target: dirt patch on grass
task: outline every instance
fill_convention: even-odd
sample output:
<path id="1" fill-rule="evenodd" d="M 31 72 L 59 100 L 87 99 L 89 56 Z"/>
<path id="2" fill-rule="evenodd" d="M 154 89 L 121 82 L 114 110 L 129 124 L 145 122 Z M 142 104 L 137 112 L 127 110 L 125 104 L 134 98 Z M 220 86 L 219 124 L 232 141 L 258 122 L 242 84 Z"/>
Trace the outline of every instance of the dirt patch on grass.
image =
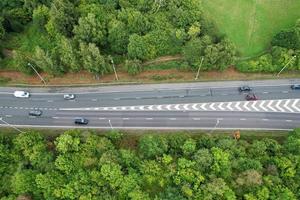
<path id="1" fill-rule="evenodd" d="M 142 83 L 165 82 L 174 82 L 195 81 L 194 79 L 196 74 L 195 72 L 185 71 L 180 71 L 176 69 L 169 69 L 165 70 L 151 70 L 145 71 L 136 76 L 129 76 L 126 72 L 122 71 L 118 71 L 119 82 L 137 82 Z M 47 85 L 59 85 L 82 84 L 90 84 L 113 83 L 117 83 L 114 74 L 105 75 L 98 80 L 93 77 L 95 76 L 85 71 L 77 73 L 68 73 L 60 77 L 54 77 L 43 72 L 42 75 L 47 81 Z M 247 74 L 238 72 L 234 67 L 231 67 L 221 72 L 217 71 L 201 72 L 197 81 L 229 80 L 243 80 L 262 79 L 266 79 L 275 78 L 275 74 L 265 74 L 255 73 Z M 35 75 L 30 76 L 16 71 L 0 71 L 0 77 L 11 78 L 8 84 L 22 84 L 41 85 L 42 83 L 39 78 Z M 280 78 L 293 78 L 300 77 L 300 72 L 296 73 L 290 73 L 282 74 Z"/>

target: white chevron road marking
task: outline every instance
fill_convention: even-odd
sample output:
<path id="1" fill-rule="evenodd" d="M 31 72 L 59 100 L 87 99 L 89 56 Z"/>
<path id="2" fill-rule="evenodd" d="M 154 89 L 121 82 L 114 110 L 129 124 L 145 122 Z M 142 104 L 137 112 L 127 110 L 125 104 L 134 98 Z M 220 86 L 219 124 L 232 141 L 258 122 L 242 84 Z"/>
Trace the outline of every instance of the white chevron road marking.
<path id="1" fill-rule="evenodd" d="M 296 110 L 298 111 L 296 112 L 300 112 L 300 108 L 298 107 L 297 106 L 298 101 L 299 103 L 299 99 L 294 100 L 294 103 L 292 104 L 292 108 Z"/>
<path id="2" fill-rule="evenodd" d="M 201 109 L 206 111 L 207 110 L 205 106 L 208 104 L 206 103 L 202 103 L 200 107 L 201 107 Z"/>
<path id="3" fill-rule="evenodd" d="M 265 102 L 266 101 L 261 101 L 260 105 L 259 106 L 261 109 L 267 112 L 268 110 L 263 106 Z"/>
<path id="4" fill-rule="evenodd" d="M 278 111 L 271 106 L 274 101 L 272 100 L 270 101 L 269 102 L 267 106 L 269 108 L 273 111 L 275 112 Z"/>
<path id="5" fill-rule="evenodd" d="M 276 104 L 276 108 L 282 112 L 286 112 L 285 111 L 281 106 L 280 108 L 280 105 L 282 101 L 283 100 L 279 100 Z"/>
<path id="6" fill-rule="evenodd" d="M 224 107 L 223 109 L 223 104 L 225 103 L 220 103 L 218 107 L 219 109 L 223 111 L 224 110 L 226 109 Z"/>
<path id="7" fill-rule="evenodd" d="M 229 102 L 226 107 L 227 108 L 231 111 L 233 110 L 232 106 L 231 108 L 232 102 Z"/>
<path id="8" fill-rule="evenodd" d="M 255 106 L 257 103 L 257 101 L 253 101 L 253 104 L 251 106 L 255 111 L 259 111 L 259 109 Z"/>
<path id="9" fill-rule="evenodd" d="M 242 110 L 239 106 L 241 102 L 236 102 L 235 108 L 236 107 L 239 111 L 243 111 Z"/>
<path id="10" fill-rule="evenodd" d="M 289 107 L 288 106 L 289 102 L 290 104 L 290 100 L 287 100 L 284 105 L 284 107 L 288 110 L 293 113 L 294 111 Z"/>
<path id="11" fill-rule="evenodd" d="M 71 110 L 94 111 L 228 111 L 251 112 L 281 112 L 296 113 L 300 113 L 300 99 L 281 99 L 279 100 L 270 100 L 248 101 L 224 102 L 199 103 L 175 104 L 150 105 L 127 106 L 107 107 L 98 107 L 90 108 L 92 107 L 84 108 L 61 108 L 58 110 Z"/>
<path id="12" fill-rule="evenodd" d="M 209 107 L 210 109 L 215 111 L 217 109 L 214 107 L 215 103 L 211 103 L 211 105 Z"/>
<path id="13" fill-rule="evenodd" d="M 245 102 L 245 104 L 243 105 L 244 109 L 245 107 L 247 111 L 251 111 L 252 110 L 248 107 L 247 106 L 249 103 L 249 101 Z"/>

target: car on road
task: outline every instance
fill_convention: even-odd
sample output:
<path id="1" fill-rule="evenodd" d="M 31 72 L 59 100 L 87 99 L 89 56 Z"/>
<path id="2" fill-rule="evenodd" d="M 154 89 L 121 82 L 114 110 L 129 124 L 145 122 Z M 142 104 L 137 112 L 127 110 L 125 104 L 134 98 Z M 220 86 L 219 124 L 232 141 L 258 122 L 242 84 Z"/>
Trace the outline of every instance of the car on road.
<path id="1" fill-rule="evenodd" d="M 71 100 L 75 99 L 75 95 L 73 94 L 64 94 L 64 99 L 67 100 Z"/>
<path id="2" fill-rule="evenodd" d="M 20 98 L 29 98 L 30 97 L 30 93 L 25 91 L 15 91 L 14 94 L 15 97 Z"/>
<path id="3" fill-rule="evenodd" d="M 41 116 L 42 115 L 42 111 L 40 110 L 32 110 L 30 111 L 29 112 L 29 116 Z"/>
<path id="4" fill-rule="evenodd" d="M 80 118 L 76 118 L 74 121 L 75 124 L 82 125 L 87 125 L 89 122 L 89 120 L 81 117 Z"/>
<path id="5" fill-rule="evenodd" d="M 291 85 L 291 89 L 296 90 L 296 89 L 300 89 L 300 84 L 293 84 L 295 85 Z"/>
<path id="6" fill-rule="evenodd" d="M 245 97 L 247 101 L 259 100 L 258 99 L 256 95 L 252 93 L 253 94 L 247 94 Z"/>
<path id="7" fill-rule="evenodd" d="M 238 88 L 239 92 L 248 92 L 253 91 L 251 90 L 253 89 L 248 86 L 242 86 Z"/>

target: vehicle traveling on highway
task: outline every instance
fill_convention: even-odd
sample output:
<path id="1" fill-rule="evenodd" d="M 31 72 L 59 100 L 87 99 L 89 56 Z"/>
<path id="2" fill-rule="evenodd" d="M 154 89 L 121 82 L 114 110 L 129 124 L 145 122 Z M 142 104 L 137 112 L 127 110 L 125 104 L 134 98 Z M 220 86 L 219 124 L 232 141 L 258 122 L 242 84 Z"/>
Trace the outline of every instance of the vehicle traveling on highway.
<path id="1" fill-rule="evenodd" d="M 75 124 L 82 125 L 87 125 L 89 121 L 89 120 L 86 119 L 81 117 L 82 118 L 76 118 L 74 121 Z"/>
<path id="2" fill-rule="evenodd" d="M 245 100 L 252 101 L 250 100 L 254 101 L 252 100 L 258 100 L 257 96 L 256 95 L 252 93 L 253 94 L 247 94 L 245 98 L 247 99 Z"/>
<path id="3" fill-rule="evenodd" d="M 65 94 L 64 97 L 65 100 L 71 100 L 75 99 L 75 95 L 73 94 Z"/>
<path id="4" fill-rule="evenodd" d="M 30 93 L 25 91 L 15 91 L 14 94 L 15 97 L 20 98 L 29 98 L 30 97 Z"/>
<path id="5" fill-rule="evenodd" d="M 42 115 L 42 111 L 40 110 L 33 110 L 29 112 L 29 115 L 32 116 L 41 116 Z"/>
<path id="6" fill-rule="evenodd" d="M 297 89 L 300 89 L 300 84 L 293 84 L 295 85 L 291 85 L 291 89 L 295 89 L 293 90 Z"/>
<path id="7" fill-rule="evenodd" d="M 239 92 L 246 92 L 253 91 L 251 90 L 253 89 L 248 86 L 242 86 L 238 88 Z"/>

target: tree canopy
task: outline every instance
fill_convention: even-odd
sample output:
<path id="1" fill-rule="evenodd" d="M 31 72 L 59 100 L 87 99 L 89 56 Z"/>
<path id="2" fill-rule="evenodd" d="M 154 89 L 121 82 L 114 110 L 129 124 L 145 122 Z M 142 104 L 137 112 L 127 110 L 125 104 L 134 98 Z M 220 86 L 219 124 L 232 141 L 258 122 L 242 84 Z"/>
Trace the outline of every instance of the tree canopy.
<path id="1" fill-rule="evenodd" d="M 171 200 L 205 199 L 209 200 L 218 199 L 243 199 L 250 200 L 254 199 L 269 200 L 285 199 L 295 200 L 300 198 L 300 129 L 296 129 L 290 132 L 286 139 L 279 142 L 273 139 L 266 138 L 258 140 L 247 141 L 242 139 L 238 140 L 227 136 L 198 136 L 194 137 L 183 134 L 168 135 L 146 134 L 136 139 L 124 137 L 122 132 L 114 130 L 103 136 L 97 135 L 88 131 L 70 130 L 60 135 L 46 139 L 40 132 L 30 132 L 12 136 L 0 135 L 0 200 L 15 199 L 81 199 L 85 200 L 112 199 L 139 199 L 156 200 L 160 199 Z"/>

